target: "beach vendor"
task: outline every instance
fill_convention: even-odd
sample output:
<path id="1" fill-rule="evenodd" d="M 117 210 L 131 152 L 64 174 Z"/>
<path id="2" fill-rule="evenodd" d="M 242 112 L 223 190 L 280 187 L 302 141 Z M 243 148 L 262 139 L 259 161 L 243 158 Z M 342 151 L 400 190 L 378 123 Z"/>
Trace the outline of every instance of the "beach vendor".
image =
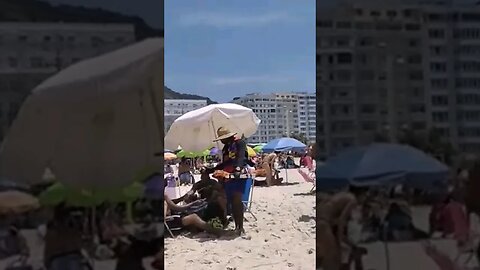
<path id="1" fill-rule="evenodd" d="M 223 161 L 214 168 L 208 169 L 208 173 L 212 173 L 217 170 L 222 170 L 234 176 L 233 179 L 228 179 L 224 184 L 228 202 L 231 207 L 233 217 L 235 224 L 235 230 L 238 235 L 244 234 L 243 222 L 244 218 L 244 207 L 242 201 L 242 196 L 246 183 L 245 179 L 241 179 L 240 176 L 248 163 L 248 156 L 246 143 L 243 139 L 236 137 L 237 134 L 221 126 L 217 131 L 217 139 L 214 141 L 221 141 L 224 145 L 222 152 L 223 156 Z"/>

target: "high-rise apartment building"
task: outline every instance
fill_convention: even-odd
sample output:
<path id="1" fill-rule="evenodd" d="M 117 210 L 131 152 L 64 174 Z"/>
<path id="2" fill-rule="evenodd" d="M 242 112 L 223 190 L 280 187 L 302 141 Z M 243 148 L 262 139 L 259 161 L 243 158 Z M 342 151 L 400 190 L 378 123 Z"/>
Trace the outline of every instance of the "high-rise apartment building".
<path id="1" fill-rule="evenodd" d="M 480 95 L 476 90 L 480 85 L 480 6 L 473 4 L 466 6 L 451 2 L 377 1 L 345 2 L 329 9 L 319 9 L 317 17 L 317 86 L 318 96 L 317 133 L 320 151 L 325 157 L 336 153 L 346 147 L 372 142 L 379 136 L 395 142 L 403 130 L 408 129 L 423 133 L 434 128 L 456 148 L 462 151 L 480 152 Z"/>
<path id="2" fill-rule="evenodd" d="M 178 99 L 164 99 L 164 130 L 166 134 L 175 120 L 179 117 L 188 112 L 207 106 L 207 100 L 200 100 Z"/>
<path id="3" fill-rule="evenodd" d="M 0 23 L 0 140 L 1 140 L 17 113 L 23 101 L 33 88 L 47 78 L 64 68 L 78 61 L 96 56 L 128 45 L 135 42 L 135 30 L 133 25 L 127 24 L 101 24 L 79 23 L 27 23 L 13 22 L 11 23 Z"/>
<path id="4" fill-rule="evenodd" d="M 257 93 L 235 98 L 233 102 L 252 109 L 261 121 L 260 125 L 256 133 L 249 140 L 249 142 L 256 143 L 263 143 L 278 138 L 296 135 L 302 136 L 307 140 L 307 144 L 315 142 L 315 110 L 316 101 L 314 93 L 306 93 L 300 92 L 298 93 L 283 93 L 261 94 Z"/>

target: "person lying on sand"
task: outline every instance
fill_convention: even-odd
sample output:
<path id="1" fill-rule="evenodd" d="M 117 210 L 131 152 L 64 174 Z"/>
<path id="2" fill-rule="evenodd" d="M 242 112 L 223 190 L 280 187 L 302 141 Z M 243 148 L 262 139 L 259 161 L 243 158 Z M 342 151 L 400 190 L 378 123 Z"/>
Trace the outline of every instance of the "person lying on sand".
<path id="1" fill-rule="evenodd" d="M 211 217 L 216 214 L 207 213 L 208 215 L 203 212 L 198 213 L 184 214 L 191 206 L 196 205 L 202 201 L 198 201 L 187 205 L 180 206 L 176 204 L 165 193 L 164 200 L 164 213 L 165 219 L 170 228 L 189 228 L 207 232 L 215 235 L 219 237 L 228 234 L 228 231 L 223 229 L 224 223 L 219 216 L 224 215 L 223 209 L 220 207 L 217 208 L 217 217 Z M 172 210 L 181 214 L 179 215 L 175 215 L 171 218 L 167 220 L 167 216 L 170 216 Z M 205 220 L 200 216 L 202 213 Z"/>
<path id="2" fill-rule="evenodd" d="M 352 212 L 359 204 L 361 200 L 360 196 L 361 194 L 359 189 L 351 187 L 349 192 L 346 191 L 337 193 L 317 204 L 317 211 L 318 215 L 317 220 L 317 245 L 317 263 L 325 270 L 334 270 L 341 269 L 342 253 L 339 243 L 349 243 L 349 242 L 345 234 L 347 225 Z M 354 195 L 358 193 L 358 198 Z"/>

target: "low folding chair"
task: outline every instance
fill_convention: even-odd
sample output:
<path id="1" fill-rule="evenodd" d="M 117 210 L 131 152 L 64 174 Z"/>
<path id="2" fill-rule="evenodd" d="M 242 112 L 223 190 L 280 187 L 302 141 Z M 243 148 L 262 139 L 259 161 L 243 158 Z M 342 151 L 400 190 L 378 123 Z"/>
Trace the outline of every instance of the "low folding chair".
<path id="1" fill-rule="evenodd" d="M 315 173 L 313 172 L 306 173 L 305 171 L 300 168 L 299 167 L 298 172 L 306 182 L 311 183 L 313 185 L 310 191 L 311 192 L 313 192 L 316 188 L 316 184 Z"/>
<path id="2" fill-rule="evenodd" d="M 168 224 L 167 221 L 170 221 L 174 219 L 174 218 L 178 218 L 181 216 L 177 215 L 170 215 L 172 216 L 167 216 L 164 221 L 164 225 L 166 229 L 172 238 L 175 238 L 175 234 L 174 236 L 173 231 L 177 231 L 182 229 L 180 228 L 175 228 L 171 229 Z"/>
<path id="3" fill-rule="evenodd" d="M 251 209 L 253 201 L 253 197 L 254 183 L 255 182 L 254 178 L 250 175 L 246 180 L 246 183 L 244 191 L 242 195 L 242 202 L 244 205 L 244 212 L 249 214 L 252 215 L 256 222 L 257 219 L 256 216 L 252 213 Z"/>

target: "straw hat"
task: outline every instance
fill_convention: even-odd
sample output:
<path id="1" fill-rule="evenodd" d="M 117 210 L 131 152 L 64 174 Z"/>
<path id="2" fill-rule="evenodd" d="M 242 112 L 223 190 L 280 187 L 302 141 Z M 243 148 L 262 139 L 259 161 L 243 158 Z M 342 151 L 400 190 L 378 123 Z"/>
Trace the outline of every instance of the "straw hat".
<path id="1" fill-rule="evenodd" d="M 217 131 L 217 138 L 214 142 L 229 138 L 237 134 L 238 133 L 232 132 L 226 128 L 222 127 L 220 127 Z"/>

